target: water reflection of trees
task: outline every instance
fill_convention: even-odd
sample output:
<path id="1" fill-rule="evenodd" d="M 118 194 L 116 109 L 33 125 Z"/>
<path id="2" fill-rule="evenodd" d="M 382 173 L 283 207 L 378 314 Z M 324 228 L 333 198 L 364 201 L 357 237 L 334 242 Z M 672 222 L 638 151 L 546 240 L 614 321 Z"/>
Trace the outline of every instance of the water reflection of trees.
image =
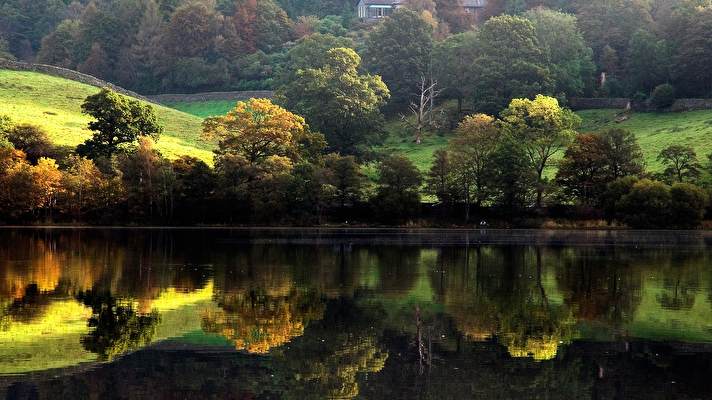
<path id="1" fill-rule="evenodd" d="M 359 382 L 364 374 L 380 372 L 384 367 L 389 353 L 380 343 L 384 313 L 380 308 L 358 306 L 352 300 L 341 299 L 329 301 L 322 320 L 313 322 L 303 336 L 295 340 L 285 349 L 275 355 L 275 367 L 279 378 L 283 386 L 280 390 L 282 398 L 289 399 L 354 399 L 360 394 Z"/>
<path id="2" fill-rule="evenodd" d="M 311 293 L 303 293 L 295 290 L 282 295 L 271 295 L 261 291 L 252 290 L 247 292 L 230 292 L 217 295 L 219 308 L 206 310 L 202 316 L 203 322 L 202 326 L 204 331 L 219 334 L 233 343 L 236 349 L 245 350 L 250 353 L 266 354 L 272 349 L 280 346 L 303 334 L 305 328 L 311 320 L 320 319 L 323 311 L 323 304 L 320 298 Z"/>
<path id="3" fill-rule="evenodd" d="M 495 338 L 508 349 L 509 354 L 514 357 L 532 357 L 538 360 L 552 359 L 556 354 L 559 344 L 570 340 L 574 334 L 574 321 L 568 308 L 550 301 L 552 286 L 545 273 L 549 270 L 545 264 L 546 260 L 542 250 L 538 248 L 497 248 L 489 247 L 443 251 L 439 265 L 448 266 L 447 273 L 432 278 L 440 282 L 440 300 L 462 334 L 470 340 L 483 340 Z"/>
<path id="4" fill-rule="evenodd" d="M 223 243 L 213 238 L 219 234 L 139 231 L 113 233 L 80 231 L 59 233 L 40 231 L 1 233 L 0 260 L 0 324 L 5 327 L 39 319 L 46 314 L 47 305 L 76 298 L 80 293 L 111 293 L 112 299 L 85 302 L 93 309 L 92 332 L 98 332 L 90 348 L 108 358 L 147 344 L 158 323 L 152 314 L 161 295 L 186 296 L 208 286 L 214 291 L 211 304 L 195 312 L 203 317 L 203 330 L 226 337 L 237 348 L 256 353 L 272 353 L 294 344 L 324 324 L 325 304 L 338 299 L 351 299 L 360 304 L 378 303 L 387 311 L 387 328 L 415 336 L 414 308 L 420 305 L 427 323 L 440 323 L 444 331 L 450 321 L 466 341 L 495 340 L 506 348 L 510 356 L 549 359 L 557 355 L 557 347 L 575 337 L 581 324 L 598 325 L 622 332 L 644 306 L 650 310 L 687 311 L 708 305 L 700 294 L 711 278 L 702 268 L 707 260 L 703 253 L 676 251 L 670 249 L 637 251 L 627 248 L 552 248 L 487 246 L 439 248 L 331 245 L 307 246 L 272 244 Z M 341 342 L 355 346 L 354 354 L 367 354 L 379 345 L 379 332 L 366 339 L 343 338 Z M 332 354 L 342 354 L 348 361 L 351 353 L 334 345 Z"/>
<path id="5" fill-rule="evenodd" d="M 144 315 L 137 313 L 131 303 L 123 302 L 117 299 L 108 292 L 89 291 L 78 295 L 77 299 L 92 308 L 92 315 L 88 321 L 88 325 L 91 329 L 90 333 L 81 340 L 87 350 L 98 354 L 105 360 L 111 360 L 118 356 L 141 348 L 151 342 L 160 319 L 160 315 L 156 311 Z"/>

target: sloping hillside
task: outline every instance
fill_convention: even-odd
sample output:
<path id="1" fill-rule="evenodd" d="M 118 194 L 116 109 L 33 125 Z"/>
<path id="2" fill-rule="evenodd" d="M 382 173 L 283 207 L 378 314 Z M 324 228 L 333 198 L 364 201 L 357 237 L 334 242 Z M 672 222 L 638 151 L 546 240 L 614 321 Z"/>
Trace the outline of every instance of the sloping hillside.
<path id="1" fill-rule="evenodd" d="M 74 81 L 34 72 L 0 70 L 0 113 L 8 115 L 16 122 L 36 124 L 46 129 L 55 144 L 75 146 L 90 137 L 91 133 L 86 127 L 91 117 L 82 114 L 80 107 L 86 97 L 99 91 L 99 88 Z M 212 145 L 202 140 L 200 136 L 202 118 L 166 107 L 153 104 L 160 123 L 164 126 L 165 130 L 158 143 L 158 148 L 166 156 L 172 158 L 186 154 L 208 161 L 212 159 Z"/>
<path id="2" fill-rule="evenodd" d="M 652 171 L 659 171 L 662 165 L 655 159 L 663 148 L 673 144 L 689 145 L 694 148 L 700 161 L 705 162 L 708 154 L 712 153 L 712 111 L 697 111 L 674 113 L 633 113 L 628 120 L 619 123 L 614 120 L 619 110 L 586 110 L 577 112 L 583 119 L 582 132 L 595 131 L 608 128 L 620 128 L 629 130 L 635 134 L 644 153 L 647 168 Z"/>

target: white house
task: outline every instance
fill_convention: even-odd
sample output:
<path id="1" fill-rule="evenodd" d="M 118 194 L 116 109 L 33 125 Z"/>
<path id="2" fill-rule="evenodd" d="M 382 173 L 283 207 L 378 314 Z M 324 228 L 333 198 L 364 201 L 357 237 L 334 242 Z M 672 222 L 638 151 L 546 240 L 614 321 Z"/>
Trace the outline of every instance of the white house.
<path id="1" fill-rule="evenodd" d="M 359 18 L 365 21 L 376 21 L 392 14 L 397 9 L 404 6 L 407 0 L 359 0 L 357 7 L 357 14 Z M 467 14 L 472 14 L 478 20 L 482 11 L 486 6 L 488 0 L 462 0 L 462 6 Z"/>

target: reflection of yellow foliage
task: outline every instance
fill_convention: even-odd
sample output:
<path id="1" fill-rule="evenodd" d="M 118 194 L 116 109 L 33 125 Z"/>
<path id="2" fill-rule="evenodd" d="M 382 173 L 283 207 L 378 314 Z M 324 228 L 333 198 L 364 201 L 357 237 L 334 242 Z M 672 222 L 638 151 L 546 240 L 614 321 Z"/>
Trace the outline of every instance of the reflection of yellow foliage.
<path id="1" fill-rule="evenodd" d="M 260 296 L 259 300 L 240 294 L 229 296 L 226 307 L 218 311 L 205 310 L 203 316 L 203 329 L 208 332 L 216 333 L 232 341 L 238 350 L 244 350 L 250 353 L 265 354 L 273 348 L 280 346 L 303 334 L 306 323 L 315 317 L 320 317 L 323 312 L 323 305 L 300 307 L 301 296 L 295 293 L 287 297 Z"/>
<path id="2" fill-rule="evenodd" d="M 359 388 L 357 377 L 359 373 L 376 373 L 382 370 L 388 357 L 388 353 L 381 350 L 376 344 L 376 339 L 372 337 L 365 337 L 358 339 L 348 335 L 345 342 L 337 344 L 336 349 L 317 358 L 293 359 L 287 362 L 297 364 L 298 380 L 316 384 L 317 392 L 327 399 L 352 399 L 358 396 Z"/>
<path id="3" fill-rule="evenodd" d="M 510 334 L 511 335 L 505 335 L 503 342 L 507 347 L 509 354 L 513 357 L 517 358 L 530 357 L 538 361 L 550 360 L 556 357 L 559 343 L 558 337 L 547 336 L 539 338 L 527 338 L 522 341 L 517 339 L 515 336 Z"/>
<path id="4" fill-rule="evenodd" d="M 51 292 L 58 286 L 61 273 L 61 263 L 59 257 L 52 251 L 45 246 L 43 242 L 38 242 L 36 246 L 36 251 L 40 256 L 32 258 L 29 265 L 23 266 L 19 266 L 8 263 L 4 270 L 5 286 L 4 294 L 9 297 L 16 299 L 22 298 L 28 285 L 35 284 L 40 292 Z"/>

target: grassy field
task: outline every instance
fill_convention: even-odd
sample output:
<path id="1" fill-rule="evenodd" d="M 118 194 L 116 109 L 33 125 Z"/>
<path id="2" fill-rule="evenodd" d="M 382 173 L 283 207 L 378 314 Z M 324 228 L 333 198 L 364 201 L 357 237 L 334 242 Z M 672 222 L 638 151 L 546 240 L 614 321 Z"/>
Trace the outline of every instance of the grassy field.
<path id="1" fill-rule="evenodd" d="M 697 111 L 677 113 L 633 113 L 628 120 L 618 123 L 615 119 L 620 110 L 585 110 L 577 113 L 584 119 L 580 132 L 591 132 L 611 128 L 621 128 L 629 130 L 635 134 L 644 153 L 646 167 L 649 171 L 656 172 L 661 170 L 662 166 L 657 160 L 657 156 L 662 149 L 673 144 L 691 145 L 697 153 L 700 162 L 706 162 L 708 154 L 712 153 L 712 111 Z M 452 134 L 427 134 L 420 145 L 416 144 L 401 121 L 391 121 L 386 125 L 387 139 L 378 149 L 385 152 L 400 152 L 407 156 L 423 171 L 427 171 L 432 164 L 432 155 L 435 150 L 445 147 Z"/>
<path id="2" fill-rule="evenodd" d="M 230 100 L 211 100 L 213 101 L 195 102 L 178 102 L 166 103 L 167 106 L 202 118 L 213 116 L 224 115 L 235 106 L 236 101 Z"/>
<path id="3" fill-rule="evenodd" d="M 16 122 L 36 124 L 46 129 L 54 143 L 58 145 L 76 146 L 91 136 L 91 132 L 85 127 L 91 118 L 82 114 L 80 108 L 83 101 L 86 97 L 99 91 L 98 88 L 69 80 L 38 73 L 0 70 L 0 113 L 8 115 Z M 212 160 L 212 145 L 200 139 L 202 118 L 162 106 L 154 105 L 158 119 L 165 129 L 157 145 L 164 155 L 171 158 L 186 154 L 208 161 Z"/>
<path id="4" fill-rule="evenodd" d="M 629 130 L 635 134 L 644 153 L 646 166 L 651 171 L 658 171 L 662 168 L 656 157 L 662 149 L 673 144 L 690 145 L 696 150 L 699 160 L 704 163 L 708 154 L 712 153 L 712 111 L 698 111 L 678 113 L 633 113 L 629 119 L 619 123 L 615 122 L 615 117 L 619 110 L 587 110 L 578 112 L 584 121 L 581 131 L 595 131 L 607 128 L 621 128 Z"/>

